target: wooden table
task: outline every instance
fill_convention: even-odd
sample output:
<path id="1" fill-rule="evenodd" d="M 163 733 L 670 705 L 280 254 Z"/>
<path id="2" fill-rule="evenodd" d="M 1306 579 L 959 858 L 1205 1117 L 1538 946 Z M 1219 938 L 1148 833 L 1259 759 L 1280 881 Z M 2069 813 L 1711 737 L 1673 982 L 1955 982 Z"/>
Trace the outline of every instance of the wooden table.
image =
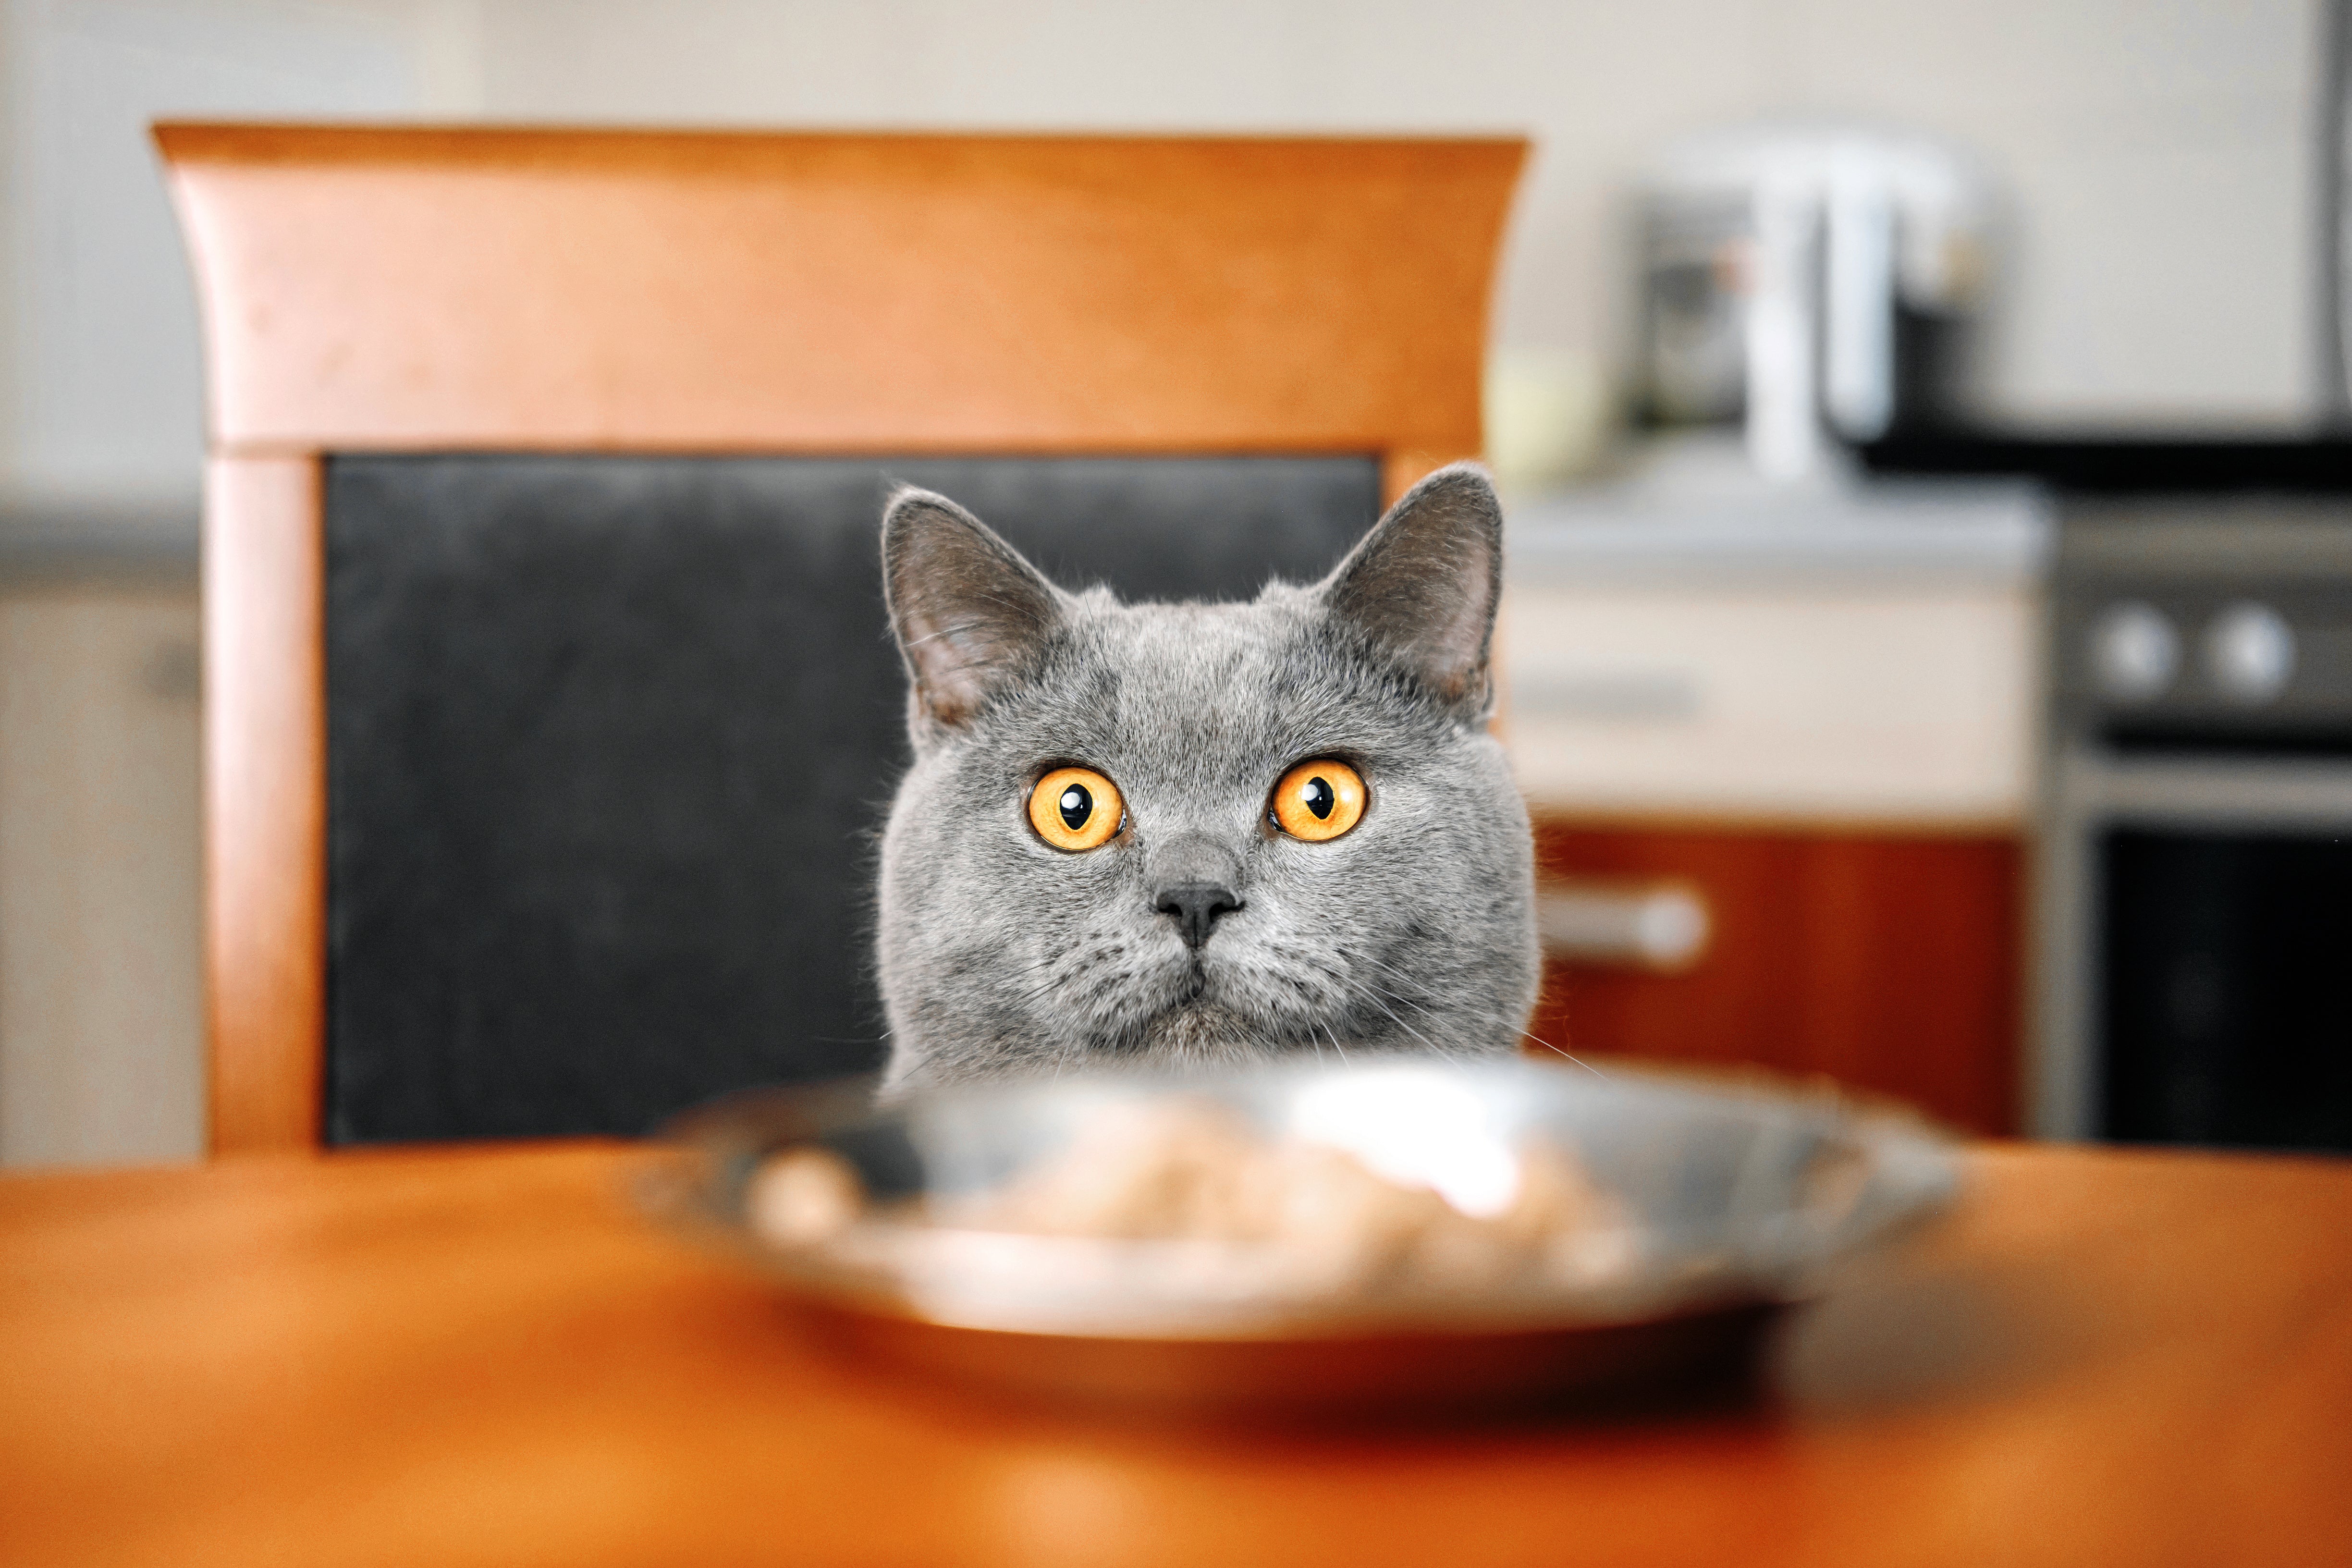
<path id="1" fill-rule="evenodd" d="M 651 1230 L 630 1211 L 625 1185 L 647 1152 L 608 1144 L 257 1158 L 202 1167 L 0 1180 L 0 1562 L 47 1564 L 540 1564 L 792 1563 L 1104 1564 L 1609 1563 L 1899 1564 L 2352 1562 L 2352 1163 L 1990 1146 L 1970 1154 L 1969 1196 L 1954 1219 L 1857 1271 L 1782 1336 L 1762 1394 L 1681 1412 L 1388 1435 L 1155 1430 L 1022 1410 L 837 1363 L 798 1338 L 762 1287 Z"/>

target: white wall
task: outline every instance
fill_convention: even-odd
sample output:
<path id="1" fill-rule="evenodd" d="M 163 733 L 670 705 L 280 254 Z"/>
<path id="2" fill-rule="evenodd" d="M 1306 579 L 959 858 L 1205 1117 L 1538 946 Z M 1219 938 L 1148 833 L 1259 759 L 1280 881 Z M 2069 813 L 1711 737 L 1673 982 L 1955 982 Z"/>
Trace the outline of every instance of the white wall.
<path id="1" fill-rule="evenodd" d="M 2316 11 L 2310 0 L 1220 0 L 1183 5 L 1022 0 L 982 5 L 946 0 L 709 0 L 656 5 L 623 0 L 486 0 L 480 17 L 482 107 L 498 117 L 858 125 L 1362 130 L 1473 128 L 1528 131 L 1540 144 L 1511 244 L 1498 330 L 1505 344 L 1607 353 L 1613 337 L 1615 202 L 1628 171 L 1665 137 L 1727 120 L 1766 114 L 1859 116 L 1918 126 L 1979 150 L 2015 191 L 2017 221 L 1992 395 L 2002 412 L 2046 419 L 2293 419 L 2315 405 L 2308 207 Z"/>
<path id="2" fill-rule="evenodd" d="M 1858 116 L 1923 127 L 1979 150 L 2014 191 L 2016 217 L 1991 391 L 1998 410 L 2031 419 L 2293 420 L 2315 406 L 2309 190 L 2316 0 L 1202 0 L 1184 5 L 1005 0 L 0 0 L 0 494 L 123 500 L 190 496 L 199 438 L 195 330 L 183 264 L 142 128 L 155 114 L 417 117 L 838 126 L 1527 131 L 1539 144 L 1510 244 L 1497 332 L 1504 345 L 1610 356 L 1622 300 L 1615 208 L 1628 172 L 1667 136 L 1758 114 Z"/>
<path id="3" fill-rule="evenodd" d="M 158 0 L 0 0 L 0 507 L 34 510 L 43 533 L 57 532 L 59 514 L 87 516 L 84 530 L 116 546 L 184 544 L 191 536 L 202 439 L 200 351 L 194 300 L 179 237 L 145 132 L 152 120 L 173 117 L 408 117 L 474 107 L 471 13 L 429 0 L 352 0 L 327 5 L 255 0 L 203 4 Z M 34 526 L 0 515 L 0 546 Z M 467 58 L 452 66 L 447 38 Z"/>

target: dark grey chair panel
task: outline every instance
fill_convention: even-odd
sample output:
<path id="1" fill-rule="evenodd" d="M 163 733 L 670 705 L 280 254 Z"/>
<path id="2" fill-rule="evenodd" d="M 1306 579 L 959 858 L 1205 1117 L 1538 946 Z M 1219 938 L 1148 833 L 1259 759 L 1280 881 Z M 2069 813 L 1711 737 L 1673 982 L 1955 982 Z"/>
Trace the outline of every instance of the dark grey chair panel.
<path id="1" fill-rule="evenodd" d="M 642 1131 L 678 1108 L 739 1085 L 866 1070 L 881 1059 L 883 1025 L 870 974 L 873 838 L 905 758 L 903 678 L 881 608 L 877 522 L 890 479 L 929 485 L 966 503 L 1067 585 L 1106 581 L 1129 597 L 1246 597 L 1270 576 L 1319 576 L 1376 516 L 1380 470 L 1371 458 L 825 460 L 441 455 L 332 458 L 327 479 L 330 914 L 326 1125 L 331 1142 Z"/>

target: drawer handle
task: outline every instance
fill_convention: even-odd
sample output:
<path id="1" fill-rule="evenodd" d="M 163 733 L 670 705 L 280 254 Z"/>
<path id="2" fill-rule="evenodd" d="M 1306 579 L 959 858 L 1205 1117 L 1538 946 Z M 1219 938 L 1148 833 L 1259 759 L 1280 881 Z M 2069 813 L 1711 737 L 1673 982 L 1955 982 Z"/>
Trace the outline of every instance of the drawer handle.
<path id="1" fill-rule="evenodd" d="M 1711 935 L 1712 919 L 1707 904 L 1696 889 L 1679 882 L 1629 884 L 1546 879 L 1538 883 L 1538 926 L 1546 955 L 1571 963 L 1620 965 L 1661 972 L 1685 970 L 1704 955 Z"/>

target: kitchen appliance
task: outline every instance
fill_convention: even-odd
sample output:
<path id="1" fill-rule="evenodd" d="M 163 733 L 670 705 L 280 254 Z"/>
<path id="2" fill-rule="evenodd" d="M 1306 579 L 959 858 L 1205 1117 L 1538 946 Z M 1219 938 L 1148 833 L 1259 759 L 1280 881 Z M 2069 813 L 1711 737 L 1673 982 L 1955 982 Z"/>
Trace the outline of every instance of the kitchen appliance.
<path id="1" fill-rule="evenodd" d="M 2316 318 L 2322 422 L 2305 434 L 2252 438 L 1892 427 L 1857 455 L 1876 474 L 2007 474 L 2038 479 L 2058 497 L 2048 655 L 2049 707 L 2035 883 L 2035 1052 L 2028 1122 L 2044 1135 L 2352 1152 L 2352 0 L 2323 5 L 2315 157 Z"/>
<path id="2" fill-rule="evenodd" d="M 1776 128 L 1719 132 L 1674 147 L 1640 184 L 1639 408 L 1647 422 L 1664 426 L 1744 423 L 1749 457 L 1767 478 L 1792 480 L 1817 469 L 1829 438 L 1866 442 L 1899 429 L 1947 423 L 1966 412 L 1969 353 L 1986 292 L 1992 206 L 1987 184 L 1959 154 L 1925 139 L 1848 129 Z"/>
<path id="3" fill-rule="evenodd" d="M 2253 489 L 2073 496 L 2063 503 L 2053 586 L 2050 749 L 2038 892 L 2040 1050 L 2032 1121 L 2046 1135 L 2352 1151 L 2352 479 L 2343 448 L 2314 444 L 2284 451 L 2303 479 L 2334 482 L 2335 494 Z M 2195 468 L 2181 452 L 2106 453 L 2117 472 Z M 2227 455 L 2222 469 L 2260 468 L 2250 448 Z"/>

